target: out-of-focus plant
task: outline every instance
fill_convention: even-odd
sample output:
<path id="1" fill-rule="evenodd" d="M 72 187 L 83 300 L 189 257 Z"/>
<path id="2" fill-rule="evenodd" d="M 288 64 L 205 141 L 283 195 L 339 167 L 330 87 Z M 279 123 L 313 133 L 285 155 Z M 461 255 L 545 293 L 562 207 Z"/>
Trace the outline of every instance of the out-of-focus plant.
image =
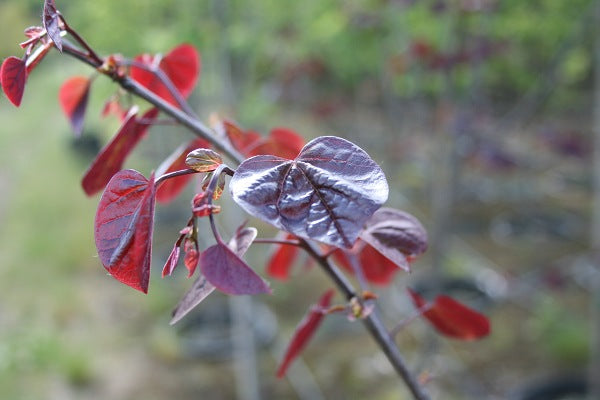
<path id="1" fill-rule="evenodd" d="M 335 291 L 327 291 L 298 326 L 277 372 L 278 377 L 285 375 L 287 368 L 300 353 L 325 317 L 334 313 L 346 313 L 351 320 L 361 320 L 384 352 L 415 398 L 428 399 L 426 391 L 406 366 L 390 332 L 386 329 L 374 308 L 377 294 L 364 290 L 356 290 L 336 264 L 370 282 L 385 285 L 396 271 L 410 270 L 410 263 L 427 249 L 427 234 L 416 218 L 402 211 L 381 207 L 388 198 L 388 185 L 383 170 L 357 145 L 339 137 L 323 136 L 306 143 L 303 137 L 288 128 L 275 128 L 266 136 L 242 128 L 230 121 L 214 117 L 209 128 L 198 119 L 186 100 L 193 91 L 201 70 L 200 56 L 193 46 L 184 43 L 165 54 L 142 54 L 132 59 L 115 54 L 101 57 L 66 20 L 52 0 L 45 0 L 41 25 L 25 29 L 24 56 L 5 59 L 0 70 L 0 82 L 7 98 L 17 107 L 22 103 L 28 77 L 49 52 L 55 49 L 95 68 L 92 77 L 77 76 L 68 79 L 59 90 L 59 103 L 77 135 L 82 131 L 91 87 L 99 74 L 111 79 L 121 88 L 106 103 L 102 114 L 115 116 L 122 122 L 118 132 L 100 152 L 85 173 L 81 183 L 85 193 L 91 196 L 102 191 L 94 224 L 96 245 L 101 263 L 112 277 L 144 294 L 148 292 L 152 253 L 153 222 L 156 202 L 166 203 L 178 196 L 192 177 L 199 177 L 203 183 L 191 201 L 190 218 L 185 221 L 163 269 L 163 277 L 171 275 L 183 259 L 189 277 L 197 278 L 173 312 L 173 323 L 181 319 L 215 290 L 231 295 L 271 294 L 270 285 L 243 260 L 244 253 L 251 245 L 276 244 L 276 248 L 266 270 L 276 278 L 285 279 L 292 261 L 300 249 L 304 251 L 319 265 L 343 298 L 342 304 L 332 304 Z M 410 290 L 419 315 L 424 317 L 442 334 L 464 340 L 482 338 L 490 332 L 487 317 L 446 296 L 440 296 L 430 303 Z M 147 176 L 137 171 L 122 168 L 126 159 L 150 129 L 163 123 L 165 118 L 186 128 L 197 137 L 184 144 Z M 242 222 L 232 237 L 224 239 L 214 221 L 221 208 L 218 202 L 227 185 L 235 202 L 250 215 L 271 224 L 286 234 L 272 238 L 257 238 L 258 231 Z M 153 107 L 142 113 L 125 93 L 142 98 Z M 214 244 L 205 249 L 200 248 L 198 236 L 213 234 Z M 202 218 L 209 218 L 211 233 L 201 232 L 197 222 Z"/>

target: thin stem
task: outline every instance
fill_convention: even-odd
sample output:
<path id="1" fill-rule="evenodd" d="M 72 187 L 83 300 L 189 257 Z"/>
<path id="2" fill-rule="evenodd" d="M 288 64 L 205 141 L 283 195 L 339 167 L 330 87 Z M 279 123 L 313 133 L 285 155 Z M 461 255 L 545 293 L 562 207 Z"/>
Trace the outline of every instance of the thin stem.
<path id="1" fill-rule="evenodd" d="M 302 243 L 298 240 L 291 240 L 277 239 L 273 238 L 271 239 L 256 239 L 252 242 L 254 243 L 263 244 L 270 244 L 289 245 L 302 247 Z"/>
<path id="2" fill-rule="evenodd" d="M 422 315 L 433 307 L 433 303 L 427 303 L 421 307 L 416 310 L 413 314 L 399 322 L 399 323 L 390 330 L 390 337 L 394 337 L 402 330 L 413 321 L 417 318 L 421 317 Z"/>
<path id="3" fill-rule="evenodd" d="M 196 135 L 212 143 L 216 149 L 222 152 L 239 164 L 246 158 L 235 149 L 223 138 L 218 136 L 210 129 L 203 124 L 197 119 L 180 110 L 126 76 L 111 75 L 105 72 L 126 91 L 145 100 L 178 121 Z M 429 396 L 425 390 L 418 382 L 409 370 L 398 348 L 389 334 L 377 310 L 375 310 L 362 320 L 366 327 L 406 385 L 416 400 L 430 400 Z M 301 239 L 300 244 L 321 266 L 323 270 L 335 284 L 340 292 L 349 300 L 357 296 L 353 286 L 341 272 L 328 260 L 327 256 L 322 255 L 317 245 Z M 63 45 L 63 52 L 72 56 L 97 69 L 103 64 L 84 56 L 70 45 Z M 210 217 L 211 227 L 216 234 L 216 238 L 219 239 L 212 213 Z M 232 171 L 224 166 L 223 172 L 228 173 Z"/>
<path id="4" fill-rule="evenodd" d="M 418 400 L 430 400 L 429 395 L 408 368 L 398 348 L 384 325 L 380 316 L 376 309 L 362 320 L 366 328 L 378 344 L 396 371 L 404 381 L 414 398 Z M 303 240 L 303 246 L 308 253 L 317 261 L 334 282 L 340 291 L 343 293 L 348 301 L 357 296 L 355 290 L 342 273 L 326 258 L 319 253 L 319 249 L 313 244 Z"/>
<path id="5" fill-rule="evenodd" d="M 176 171 L 166 174 L 162 175 L 156 180 L 155 185 L 157 187 L 164 181 L 168 179 L 176 177 L 190 174 L 199 173 L 199 172 L 193 169 L 187 169 L 185 170 L 180 170 Z"/>
<path id="6" fill-rule="evenodd" d="M 106 72 L 100 71 L 109 76 L 125 90 L 133 95 L 145 100 L 166 114 L 178 121 L 195 135 L 204 139 L 212 143 L 216 149 L 222 152 L 237 163 L 241 163 L 245 158 L 242 154 L 232 147 L 230 143 L 217 136 L 213 131 L 197 119 L 172 105 L 127 76 L 118 76 L 110 75 Z M 99 63 L 87 57 L 77 49 L 67 43 L 63 42 L 63 53 L 70 55 L 91 66 L 97 69 L 101 67 L 103 63 Z"/>
<path id="7" fill-rule="evenodd" d="M 124 65 L 134 66 L 138 68 L 142 69 L 152 74 L 159 79 L 173 97 L 178 104 L 181 109 L 185 111 L 188 115 L 196 117 L 196 115 L 185 99 L 180 92 L 175 86 L 172 81 L 160 68 L 156 67 L 151 67 L 145 64 L 135 61 L 126 61 Z"/>
<path id="8" fill-rule="evenodd" d="M 76 31 L 69 26 L 64 17 L 60 14 L 60 18 L 64 26 L 66 32 L 70 34 L 88 53 L 89 57 L 95 62 L 100 64 L 100 65 L 104 62 L 89 45 Z"/>

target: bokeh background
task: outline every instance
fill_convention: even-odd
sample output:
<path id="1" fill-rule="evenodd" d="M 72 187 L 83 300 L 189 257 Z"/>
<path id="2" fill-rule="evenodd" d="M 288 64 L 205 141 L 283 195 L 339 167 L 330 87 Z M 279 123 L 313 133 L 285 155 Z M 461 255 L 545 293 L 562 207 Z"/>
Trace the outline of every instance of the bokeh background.
<path id="1" fill-rule="evenodd" d="M 424 223 L 430 235 L 430 249 L 409 274 L 399 272 L 390 286 L 373 288 L 381 297 L 381 307 L 389 327 L 412 314 L 406 286 L 432 292 L 440 289 L 490 316 L 493 332 L 488 338 L 467 344 L 439 337 L 420 319 L 403 329 L 396 339 L 412 370 L 429 379 L 428 388 L 438 399 L 513 399 L 547 382 L 578 383 L 590 363 L 594 321 L 593 284 L 598 274 L 592 260 L 595 197 L 593 183 L 593 110 L 600 100 L 594 96 L 594 45 L 599 39 L 595 0 L 305 0 L 299 3 L 274 0 L 149 0 L 58 2 L 58 6 L 69 22 L 101 54 L 120 53 L 129 58 L 143 52 L 165 52 L 183 42 L 193 43 L 202 54 L 202 74 L 190 104 L 206 121 L 212 112 L 237 120 L 244 127 L 266 133 L 275 126 L 286 126 L 309 138 L 332 133 L 358 143 L 383 167 L 392 188 L 388 205 L 410 211 Z M 106 78 L 94 82 L 83 137 L 75 140 L 57 102 L 57 91 L 66 77 L 93 72 L 76 61 L 53 52 L 30 76 L 21 108 L 15 110 L 3 95 L 0 102 L 0 397 L 8 399 L 322 399 L 386 399 L 409 398 L 401 382 L 360 324 L 331 316 L 285 380 L 273 376 L 282 349 L 305 310 L 329 284 L 320 271 L 299 260 L 289 283 L 273 282 L 274 296 L 232 300 L 216 293 L 180 324 L 169 327 L 170 311 L 190 284 L 181 271 L 170 279 L 160 280 L 160 270 L 187 215 L 193 187 L 175 204 L 157 208 L 153 277 L 146 297 L 109 278 L 99 263 L 93 243 L 93 219 L 98 198 L 86 198 L 78 183 L 94 154 L 117 129 L 117 121 L 99 117 L 103 103 L 116 89 Z M 23 28 L 40 23 L 42 0 L 2 0 L 0 7 L 0 58 L 20 54 Z M 189 135 L 182 128 L 155 128 L 126 164 L 147 174 Z M 245 217 L 226 197 L 220 225 L 229 234 Z M 250 249 L 248 260 L 262 274 L 267 246 Z M 266 238 L 274 230 L 252 220 Z"/>

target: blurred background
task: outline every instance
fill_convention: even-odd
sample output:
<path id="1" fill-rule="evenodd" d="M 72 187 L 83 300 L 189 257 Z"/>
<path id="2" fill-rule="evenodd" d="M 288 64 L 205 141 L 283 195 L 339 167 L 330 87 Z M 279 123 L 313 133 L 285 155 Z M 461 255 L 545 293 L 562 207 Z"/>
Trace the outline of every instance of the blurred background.
<path id="1" fill-rule="evenodd" d="M 423 222 L 430 235 L 430 248 L 409 274 L 398 272 L 390 286 L 375 287 L 387 325 L 391 327 L 413 313 L 405 288 L 412 286 L 432 295 L 442 290 L 490 316 L 493 334 L 483 340 L 466 343 L 438 337 L 424 321 L 416 320 L 398 334 L 397 343 L 415 372 L 429 377 L 428 389 L 438 399 L 552 399 L 560 385 L 581 389 L 581 382 L 591 361 L 597 310 L 592 307 L 597 270 L 591 254 L 600 232 L 593 181 L 593 111 L 600 101 L 594 91 L 594 54 L 599 55 L 596 10 L 600 3 L 593 0 L 305 0 L 297 3 L 274 0 L 147 0 L 76 2 L 56 1 L 67 21 L 101 54 L 120 53 L 129 58 L 144 52 L 167 52 L 182 41 L 192 43 L 202 54 L 201 78 L 190 103 L 205 121 L 213 111 L 265 134 L 273 127 L 286 126 L 308 138 L 333 134 L 356 142 L 381 164 L 392 187 L 388 205 L 411 212 Z M 98 150 L 116 132 L 118 121 L 100 118 L 101 105 L 116 89 L 106 78 L 94 82 L 83 137 L 75 140 L 57 102 L 58 88 L 68 76 L 93 73 L 85 66 L 53 51 L 30 76 L 21 107 L 16 111 L 3 95 L 0 100 L 0 394 L 7 399 L 295 399 L 389 399 L 410 398 L 396 375 L 360 324 L 335 316 L 328 319 L 286 379 L 275 380 L 274 372 L 282 350 L 305 311 L 330 284 L 318 269 L 299 259 L 290 282 L 272 281 L 274 296 L 232 300 L 215 293 L 177 326 L 168 326 L 172 308 L 191 284 L 181 270 L 172 278 L 160 280 L 160 271 L 180 228 L 186 224 L 193 187 L 173 205 L 157 208 L 152 281 L 146 297 L 109 278 L 98 261 L 93 240 L 93 221 L 98 198 L 85 198 L 79 179 Z M 42 0 L 1 0 L 0 5 L 0 58 L 22 54 L 23 28 L 40 23 Z M 190 135 L 180 128 L 155 128 L 125 165 L 147 174 Z M 226 197 L 220 223 L 225 234 L 231 234 L 245 217 Z M 254 246 L 247 255 L 250 264 L 262 274 L 267 247 Z M 251 220 L 265 238 L 275 233 L 271 228 Z"/>

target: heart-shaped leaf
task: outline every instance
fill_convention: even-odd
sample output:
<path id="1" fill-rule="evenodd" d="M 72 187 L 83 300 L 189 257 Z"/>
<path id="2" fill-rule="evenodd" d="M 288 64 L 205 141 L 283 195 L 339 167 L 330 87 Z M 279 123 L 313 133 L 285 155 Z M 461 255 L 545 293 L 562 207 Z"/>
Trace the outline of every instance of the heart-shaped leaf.
<path id="1" fill-rule="evenodd" d="M 294 245 L 286 244 L 277 244 L 267 263 L 266 270 L 267 274 L 272 277 L 283 281 L 287 280 L 289 277 L 290 270 L 297 258 L 299 253 L 299 247 Z M 285 240 L 292 240 L 296 238 L 295 236 L 288 233 L 282 233 L 277 236 Z"/>
<path id="2" fill-rule="evenodd" d="M 46 30 L 48 36 L 54 43 L 57 49 L 62 53 L 62 42 L 60 24 L 60 17 L 55 4 L 55 0 L 45 0 L 43 10 L 43 25 Z"/>
<path id="3" fill-rule="evenodd" d="M 329 290 L 321 297 L 316 307 L 314 306 L 310 308 L 309 312 L 298 325 L 290 342 L 281 363 L 277 371 L 277 377 L 280 378 L 284 376 L 289 366 L 298 356 L 303 350 L 321 323 L 325 314 L 324 314 L 323 310 L 329 307 L 334 294 L 334 290 Z"/>
<path id="4" fill-rule="evenodd" d="M 182 44 L 171 51 L 158 62 L 158 67 L 173 84 L 176 90 L 178 90 L 183 98 L 187 98 L 191 93 L 197 81 L 200 71 L 201 66 L 199 54 L 194 47 L 188 44 Z M 145 87 L 173 105 L 178 107 L 178 103 L 169 90 L 157 76 L 152 72 L 134 65 L 131 68 L 131 77 Z M 135 61 L 144 64 L 150 68 L 155 68 L 158 56 L 154 56 L 147 54 L 136 56 Z"/>
<path id="5" fill-rule="evenodd" d="M 145 135 L 151 123 L 158 116 L 158 109 L 153 108 L 148 111 L 139 119 L 136 116 L 137 112 L 137 108 L 133 107 L 128 114 L 116 135 L 113 138 L 99 153 L 86 172 L 82 180 L 82 186 L 86 194 L 90 196 L 102 190 L 106 185 L 114 174 L 121 169 L 126 158 L 139 142 Z"/>
<path id="6" fill-rule="evenodd" d="M 198 148 L 205 148 L 211 146 L 206 140 L 198 138 L 198 139 L 193 140 L 186 145 L 181 146 L 172 153 L 161 165 L 158 169 L 157 174 L 166 174 L 187 168 L 186 161 L 187 155 L 192 151 Z M 189 174 L 168 179 L 161 183 L 157 191 L 157 202 L 166 204 L 171 201 L 180 194 L 190 180 L 192 179 L 193 175 Z"/>
<path id="7" fill-rule="evenodd" d="M 28 74 L 25 60 L 12 56 L 4 60 L 0 69 L 0 84 L 5 94 L 12 104 L 19 108 L 21 103 Z"/>
<path id="8" fill-rule="evenodd" d="M 371 218 L 367 221 L 365 228 L 359 237 L 404 270 L 409 271 L 410 267 L 409 262 L 427 250 L 427 234 L 421 223 L 413 216 L 405 212 L 399 210 L 388 208 L 381 208 L 375 212 Z"/>
<path id="9" fill-rule="evenodd" d="M 423 315 L 434 327 L 438 332 L 446 336 L 463 340 L 472 340 L 479 339 L 486 336 L 490 333 L 490 324 L 488 319 L 483 315 L 448 296 L 444 295 L 437 296 L 428 308 L 427 303 L 415 290 L 407 289 L 414 303 L 417 308 L 425 308 Z"/>
<path id="10" fill-rule="evenodd" d="M 171 325 L 176 323 L 213 292 L 215 288 L 202 274 L 194 283 L 191 288 L 184 296 L 173 311 L 170 323 Z M 238 257 L 242 257 L 256 237 L 257 233 L 256 229 L 251 227 L 245 228 L 242 225 L 236 232 L 227 245 Z"/>
<path id="11" fill-rule="evenodd" d="M 199 172 L 211 172 L 218 168 L 217 167 L 223 163 L 222 157 L 218 153 L 213 150 L 206 148 L 199 148 L 192 151 L 186 156 L 185 163 L 188 167 L 195 170 Z"/>
<path id="12" fill-rule="evenodd" d="M 237 204 L 250 214 L 272 224 L 281 229 L 303 238 L 316 240 L 339 247 L 351 248 L 358 237 L 363 225 L 386 200 L 388 195 L 388 186 L 382 170 L 361 148 L 342 138 L 326 136 L 311 140 L 293 161 L 274 156 L 260 155 L 246 160 L 237 169 L 230 183 L 230 187 L 233 197 Z"/>
<path id="13" fill-rule="evenodd" d="M 69 120 L 76 136 L 80 136 L 82 131 L 85 113 L 87 106 L 91 81 L 87 77 L 79 76 L 75 76 L 64 82 L 59 91 L 59 102 L 65 114 Z"/>
<path id="14" fill-rule="evenodd" d="M 149 180 L 137 171 L 131 170 L 123 170 L 114 175 L 108 184 L 100 200 L 95 219 L 95 241 L 100 260 L 107 271 L 115 278 L 125 284 L 143 292 L 147 294 L 150 272 L 154 207 L 154 175 Z"/>

